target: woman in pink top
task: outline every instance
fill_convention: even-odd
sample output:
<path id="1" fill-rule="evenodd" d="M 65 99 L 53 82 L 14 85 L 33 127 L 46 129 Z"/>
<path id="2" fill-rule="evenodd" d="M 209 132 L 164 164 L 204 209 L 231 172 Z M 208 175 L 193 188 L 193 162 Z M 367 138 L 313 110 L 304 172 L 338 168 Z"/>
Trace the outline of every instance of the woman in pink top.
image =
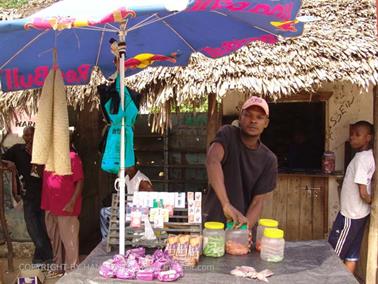
<path id="1" fill-rule="evenodd" d="M 72 146 L 72 142 L 73 132 L 70 136 L 71 144 L 70 157 L 71 161 L 72 175 L 60 176 L 48 171 L 44 171 L 41 206 L 46 212 L 45 217 L 46 226 L 49 237 L 52 244 L 54 263 L 61 265 L 60 271 L 73 269 L 78 265 L 79 259 L 79 221 L 78 216 L 80 215 L 82 198 L 81 196 L 83 184 L 83 172 L 82 163 L 80 158 Z M 64 248 L 64 254 L 65 258 L 63 263 L 63 246 Z"/>

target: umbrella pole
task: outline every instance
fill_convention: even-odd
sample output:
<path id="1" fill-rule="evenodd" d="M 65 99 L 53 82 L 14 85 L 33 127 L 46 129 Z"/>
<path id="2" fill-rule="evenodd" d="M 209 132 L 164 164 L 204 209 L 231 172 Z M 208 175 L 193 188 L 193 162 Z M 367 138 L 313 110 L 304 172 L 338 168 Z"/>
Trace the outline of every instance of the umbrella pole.
<path id="1" fill-rule="evenodd" d="M 124 255 L 125 253 L 125 201 L 126 203 L 125 194 L 125 123 L 124 116 L 122 116 L 121 126 L 120 141 L 120 160 L 119 183 L 119 246 L 119 254 Z M 119 65 L 120 79 L 120 87 L 121 109 L 124 113 L 124 80 L 125 70 L 124 66 L 125 56 L 125 49 L 126 25 L 127 21 L 120 24 L 119 39 L 118 47 L 120 55 Z"/>

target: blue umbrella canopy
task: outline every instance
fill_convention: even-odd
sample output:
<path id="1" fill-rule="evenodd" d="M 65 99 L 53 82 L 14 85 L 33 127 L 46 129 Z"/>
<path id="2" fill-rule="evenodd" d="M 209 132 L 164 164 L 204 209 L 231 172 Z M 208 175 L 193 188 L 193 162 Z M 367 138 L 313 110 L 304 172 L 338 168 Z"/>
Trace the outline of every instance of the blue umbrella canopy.
<path id="1" fill-rule="evenodd" d="M 186 65 L 192 52 L 200 52 L 209 57 L 216 58 L 227 55 L 247 44 L 257 40 L 273 44 L 281 37 L 295 37 L 303 32 L 303 23 L 296 19 L 301 4 L 300 0 L 255 0 L 251 1 L 219 0 L 146 0 L 142 1 L 132 0 L 63 0 L 24 19 L 0 22 L 0 67 L 1 87 L 4 92 L 42 87 L 44 80 L 54 63 L 53 50 L 57 52 L 57 63 L 62 71 L 66 85 L 87 84 L 94 66 L 98 66 L 105 76 L 111 75 L 115 70 L 109 42 L 112 38 L 118 38 L 120 23 L 128 18 L 126 30 L 126 75 L 134 74 L 147 66 L 163 66 Z"/>

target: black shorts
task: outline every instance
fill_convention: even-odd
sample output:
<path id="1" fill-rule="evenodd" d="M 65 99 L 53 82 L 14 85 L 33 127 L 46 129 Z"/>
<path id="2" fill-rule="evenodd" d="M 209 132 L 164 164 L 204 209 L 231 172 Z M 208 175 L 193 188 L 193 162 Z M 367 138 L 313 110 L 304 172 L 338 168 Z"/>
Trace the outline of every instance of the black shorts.
<path id="1" fill-rule="evenodd" d="M 335 250 L 336 254 L 343 260 L 352 261 L 359 261 L 360 248 L 361 244 L 363 238 L 365 225 L 370 215 L 360 219 L 354 219 L 348 218 L 344 216 L 339 212 L 333 225 L 328 241 Z"/>

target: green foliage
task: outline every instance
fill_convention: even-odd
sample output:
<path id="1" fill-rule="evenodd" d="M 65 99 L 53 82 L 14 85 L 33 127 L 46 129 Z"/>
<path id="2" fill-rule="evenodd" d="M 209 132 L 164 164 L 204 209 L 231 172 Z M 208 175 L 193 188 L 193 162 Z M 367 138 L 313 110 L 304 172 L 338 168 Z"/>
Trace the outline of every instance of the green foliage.
<path id="1" fill-rule="evenodd" d="M 27 0 L 0 0 L 0 8 L 19 8 L 26 4 L 29 1 Z"/>
<path id="2" fill-rule="evenodd" d="M 208 107 L 208 103 L 207 99 L 206 99 L 201 102 L 197 104 L 182 105 L 176 108 L 177 107 L 173 107 L 172 110 L 172 112 L 181 112 L 179 113 L 188 112 L 207 112 Z"/>

